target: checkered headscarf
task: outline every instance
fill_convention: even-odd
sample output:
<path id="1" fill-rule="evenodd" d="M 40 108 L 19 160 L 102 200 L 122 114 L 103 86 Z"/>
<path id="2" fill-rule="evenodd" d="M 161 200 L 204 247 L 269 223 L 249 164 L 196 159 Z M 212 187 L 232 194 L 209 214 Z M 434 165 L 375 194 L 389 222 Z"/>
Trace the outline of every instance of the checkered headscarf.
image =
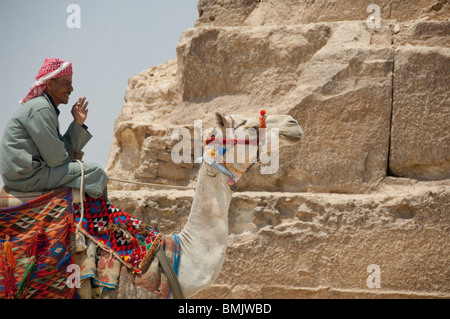
<path id="1" fill-rule="evenodd" d="M 72 63 L 68 61 L 63 61 L 57 58 L 46 58 L 43 65 L 35 79 L 37 80 L 30 88 L 28 95 L 19 103 L 23 104 L 29 100 L 36 97 L 41 95 L 45 90 L 47 81 L 51 79 L 57 78 L 66 75 L 73 74 L 72 69 Z"/>

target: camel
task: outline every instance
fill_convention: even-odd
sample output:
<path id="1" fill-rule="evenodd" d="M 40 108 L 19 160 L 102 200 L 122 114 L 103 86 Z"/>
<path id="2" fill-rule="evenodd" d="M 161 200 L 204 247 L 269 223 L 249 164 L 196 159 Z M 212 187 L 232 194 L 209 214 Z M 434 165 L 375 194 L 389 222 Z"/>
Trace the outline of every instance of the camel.
<path id="1" fill-rule="evenodd" d="M 230 185 L 230 178 L 237 182 L 246 170 L 254 163 L 254 159 L 250 158 L 249 148 L 259 147 L 259 156 L 263 156 L 261 145 L 249 143 L 243 148 L 246 152 L 245 163 L 233 163 L 226 174 L 217 169 L 217 165 L 205 159 L 201 165 L 197 179 L 195 194 L 187 223 L 178 235 L 181 248 L 178 279 L 184 297 L 187 298 L 211 285 L 219 274 L 225 258 L 228 234 L 228 212 L 232 196 L 232 189 L 234 185 Z M 295 144 L 299 142 L 303 133 L 302 129 L 296 120 L 288 115 L 272 115 L 264 117 L 266 126 L 266 143 L 272 141 L 271 132 L 278 128 L 279 148 Z M 260 125 L 258 118 L 248 118 L 238 114 L 226 116 L 216 112 L 216 125 L 227 138 L 226 129 L 235 131 L 239 129 L 247 129 L 252 128 L 259 129 Z M 111 293 L 105 294 L 105 298 L 149 298 L 149 296 L 133 290 L 130 272 L 122 272 L 119 282 L 119 290 Z M 204 152 L 217 152 L 220 150 L 206 147 Z M 269 153 L 272 148 L 267 147 Z M 126 294 L 120 292 L 126 290 Z"/>

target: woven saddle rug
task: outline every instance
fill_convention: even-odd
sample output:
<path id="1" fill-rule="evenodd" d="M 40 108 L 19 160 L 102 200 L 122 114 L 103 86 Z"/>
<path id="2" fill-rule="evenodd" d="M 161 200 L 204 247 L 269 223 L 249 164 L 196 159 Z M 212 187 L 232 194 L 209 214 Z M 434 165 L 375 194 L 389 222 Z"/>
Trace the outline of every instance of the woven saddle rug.
<path id="1" fill-rule="evenodd" d="M 153 294 L 162 297 L 170 297 L 170 291 L 167 279 L 161 271 L 157 259 L 153 257 L 158 248 L 162 247 L 177 272 L 180 248 L 177 236 L 165 236 L 128 214 L 115 207 L 101 197 L 96 199 L 85 195 L 84 210 L 82 217 L 79 204 L 72 204 L 72 189 L 69 188 L 41 196 L 18 206 L 0 209 L 0 242 L 1 246 L 0 265 L 0 298 L 77 298 L 76 284 L 69 285 L 70 273 L 67 266 L 77 263 L 81 268 L 81 280 L 90 278 L 102 289 L 117 289 L 120 271 L 128 270 L 137 285 L 144 287 Z M 79 224 L 81 218 L 80 232 L 87 237 L 87 249 L 83 252 L 76 254 L 77 248 L 75 229 Z M 101 250 L 100 254 L 92 252 Z"/>
<path id="2" fill-rule="evenodd" d="M 69 274 L 66 270 L 68 265 L 75 263 L 75 245 L 74 222 L 72 210 L 72 199 L 70 190 L 61 190 L 54 193 L 49 193 L 17 206 L 0 209 L 0 298 L 10 299 L 15 298 L 43 298 L 48 299 L 75 298 L 77 289 L 68 287 L 67 280 Z"/>
<path id="3" fill-rule="evenodd" d="M 81 252 L 77 253 L 77 263 L 81 268 L 81 280 L 82 284 L 78 292 L 81 298 L 86 299 L 111 299 L 115 298 L 126 299 L 154 299 L 169 298 L 173 297 L 168 280 L 160 265 L 157 257 L 153 258 L 149 266 L 147 271 L 138 275 L 133 275 L 132 271 L 126 267 L 116 258 L 112 257 L 110 253 L 98 247 L 96 243 L 88 239 L 87 242 L 87 248 Z M 179 254 L 179 243 L 176 236 L 164 235 L 159 243 L 168 259 L 172 262 L 174 270 L 177 270 L 177 261 Z"/>
<path id="4" fill-rule="evenodd" d="M 77 255 L 77 262 L 81 267 L 81 281 L 90 278 L 95 289 L 92 294 L 94 298 L 101 296 L 103 291 L 109 291 L 119 288 L 119 278 L 122 286 L 132 284 L 137 288 L 144 286 L 149 298 L 167 298 L 171 297 L 168 279 L 162 271 L 157 258 L 153 258 L 158 248 L 161 247 L 172 264 L 176 275 L 178 271 L 180 247 L 177 235 L 164 235 L 138 219 L 117 208 L 103 198 L 93 198 L 86 195 L 83 215 L 78 204 L 73 207 L 77 226 L 81 219 L 82 232 L 87 238 L 86 249 Z M 122 289 L 117 293 L 120 298 L 127 298 L 126 290 Z M 125 272 L 131 273 L 131 283 L 126 282 L 128 277 Z"/>

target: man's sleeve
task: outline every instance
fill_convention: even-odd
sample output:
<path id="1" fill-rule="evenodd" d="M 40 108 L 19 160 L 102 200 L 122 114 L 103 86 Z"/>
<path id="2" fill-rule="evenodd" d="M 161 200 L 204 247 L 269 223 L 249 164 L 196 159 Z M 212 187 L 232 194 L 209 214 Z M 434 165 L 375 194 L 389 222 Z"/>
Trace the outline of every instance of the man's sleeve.
<path id="1" fill-rule="evenodd" d="M 73 121 L 66 132 L 63 137 L 63 141 L 66 149 L 70 157 L 74 159 L 74 152 L 80 152 L 93 136 L 88 132 L 86 127 L 80 126 L 77 122 Z"/>
<path id="2" fill-rule="evenodd" d="M 33 141 L 37 147 L 43 159 L 49 167 L 57 167 L 69 161 L 69 156 L 67 152 L 63 141 L 59 137 L 57 118 L 52 113 L 50 109 L 41 109 L 33 113 L 33 114 L 24 125 L 26 128 Z"/>

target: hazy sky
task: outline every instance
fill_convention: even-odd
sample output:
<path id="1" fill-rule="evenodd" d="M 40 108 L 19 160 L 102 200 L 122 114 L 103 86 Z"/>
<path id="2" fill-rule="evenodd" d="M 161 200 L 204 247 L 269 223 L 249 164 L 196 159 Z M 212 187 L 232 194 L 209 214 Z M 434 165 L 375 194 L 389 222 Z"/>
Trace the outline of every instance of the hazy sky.
<path id="1" fill-rule="evenodd" d="M 197 7 L 197 0 L 40 0 L 0 0 L 0 95 L 2 99 L 0 106 L 0 134 L 2 134 L 8 120 L 20 106 L 19 101 L 25 97 L 46 57 L 55 57 L 73 62 L 73 90 L 68 105 L 60 105 L 60 127 L 62 135 L 72 120 L 70 109 L 79 97 L 86 96 L 89 102 L 89 112 L 86 124 L 94 137 L 85 148 L 84 162 L 97 162 L 105 169 L 113 136 L 114 122 L 124 103 L 124 95 L 129 77 L 139 74 L 142 71 L 176 57 L 176 47 L 183 32 L 187 29 L 193 27 L 198 16 Z M 68 28 L 67 21 L 76 22 L 73 15 L 75 11 L 66 12 L 71 3 L 79 6 L 80 28 Z"/>

